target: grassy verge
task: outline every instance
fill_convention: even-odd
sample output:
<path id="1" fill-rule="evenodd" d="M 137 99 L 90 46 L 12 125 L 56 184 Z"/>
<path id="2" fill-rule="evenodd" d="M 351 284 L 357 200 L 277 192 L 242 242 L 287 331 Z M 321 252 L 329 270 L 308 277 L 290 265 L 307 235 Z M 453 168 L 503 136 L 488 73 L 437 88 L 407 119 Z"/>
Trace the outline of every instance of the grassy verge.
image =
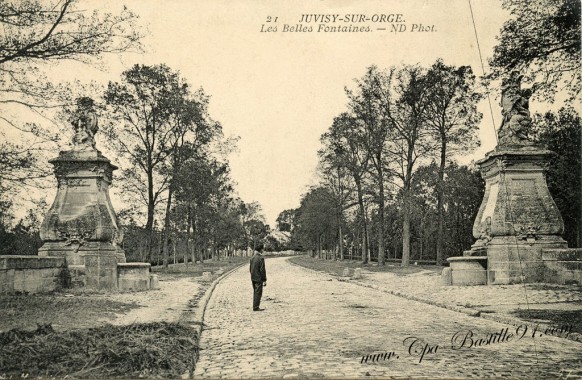
<path id="1" fill-rule="evenodd" d="M 24 329 L 34 329 L 39 325 L 51 324 L 56 330 L 95 327 L 94 321 L 99 320 L 140 307 L 139 305 L 133 302 L 123 302 L 111 300 L 102 296 L 109 294 L 119 294 L 119 291 L 94 290 L 79 288 L 75 288 L 53 293 L 26 295 L 22 294 L 12 295 L 0 295 L 0 332 L 15 328 Z M 201 283 L 200 292 L 203 294 L 209 283 L 218 276 L 217 272 L 224 272 L 248 260 L 248 258 L 237 257 L 222 261 L 209 261 L 201 264 L 189 265 L 180 264 L 172 265 L 166 270 L 154 266 L 153 271 L 159 275 L 161 281 L 170 281 L 188 276 Z M 202 280 L 202 272 L 211 272 L 214 274 L 207 280 Z M 200 298 L 197 294 L 195 298 Z"/>
<path id="2" fill-rule="evenodd" d="M 568 332 L 582 334 L 582 312 L 579 310 L 557 310 L 537 309 L 525 310 L 521 309 L 513 312 L 511 314 L 519 318 L 530 322 L 546 324 L 556 328 L 563 327 L 569 327 Z"/>
<path id="3" fill-rule="evenodd" d="M 166 269 L 161 266 L 152 267 L 152 272 L 163 276 L 168 279 L 174 278 L 193 277 L 201 277 L 204 272 L 212 272 L 213 276 L 211 277 L 215 277 L 219 271 L 222 273 L 227 271 L 243 263 L 248 263 L 250 257 L 231 257 L 227 258 L 224 258 L 219 261 L 215 261 L 207 260 L 203 263 L 194 264 L 190 263 L 186 264 L 182 263 L 176 264 L 172 264 Z"/>
<path id="4" fill-rule="evenodd" d="M 194 369 L 198 349 L 196 331 L 190 326 L 177 323 L 172 324 L 160 322 L 122 326 L 103 325 L 103 319 L 141 306 L 133 301 L 123 302 L 114 300 L 120 292 L 116 291 L 108 292 L 78 288 L 47 294 L 21 295 L 0 295 L 0 379 L 23 377 L 126 378 L 174 378 Z M 236 257 L 217 261 L 210 261 L 193 265 L 177 264 L 165 269 L 157 266 L 151 269 L 163 281 L 171 282 L 187 277 L 199 283 L 197 294 L 184 296 L 191 298 L 188 305 L 195 309 L 200 298 L 214 279 L 222 273 L 248 261 L 249 257 Z M 202 278 L 203 272 L 212 272 L 208 279 Z"/>
<path id="5" fill-rule="evenodd" d="M 213 281 L 222 274 L 238 266 L 249 262 L 250 257 L 231 257 L 218 261 L 212 261 L 208 260 L 203 263 L 191 264 L 193 263 L 186 264 L 182 263 L 170 265 L 167 269 L 160 267 L 151 268 L 153 272 L 159 274 L 164 279 L 195 278 L 200 285 L 199 291 L 188 300 L 188 308 L 192 310 L 196 308 L 200 299 L 203 297 L 206 291 Z M 213 273 L 207 279 L 202 278 L 204 271 Z"/>
<path id="6" fill-rule="evenodd" d="M 57 293 L 53 294 L 17 295 L 0 295 L 0 331 L 16 328 L 25 329 L 33 329 L 40 325 L 50 324 L 57 328 L 64 328 L 71 329 L 88 327 L 87 322 L 93 321 L 101 317 L 105 317 L 120 313 L 124 313 L 139 306 L 134 303 L 127 303 L 95 298 L 90 296 L 82 297 L 69 297 L 64 294 Z"/>
<path id="7" fill-rule="evenodd" d="M 193 372 L 198 349 L 198 338 L 193 328 L 186 325 L 162 323 L 136 324 L 125 326 L 110 326 L 61 332 L 55 332 L 50 325 L 39 326 L 36 331 L 11 330 L 0 334 L 0 378 L 53 377 L 91 378 L 142 378 L 146 377 L 179 378 L 183 373 Z"/>
<path id="8" fill-rule="evenodd" d="M 442 267 L 435 266 L 413 265 L 406 267 L 401 267 L 397 264 L 388 263 L 384 266 L 380 266 L 375 263 L 362 264 L 360 261 L 352 261 L 346 260 L 342 261 L 326 260 L 304 256 L 297 256 L 290 259 L 292 263 L 308 268 L 329 273 L 334 275 L 341 276 L 345 268 L 349 268 L 352 270 L 356 268 L 361 268 L 373 272 L 389 272 L 394 273 L 397 275 L 406 275 L 419 272 L 425 270 L 430 270 L 440 274 L 442 271 Z"/>

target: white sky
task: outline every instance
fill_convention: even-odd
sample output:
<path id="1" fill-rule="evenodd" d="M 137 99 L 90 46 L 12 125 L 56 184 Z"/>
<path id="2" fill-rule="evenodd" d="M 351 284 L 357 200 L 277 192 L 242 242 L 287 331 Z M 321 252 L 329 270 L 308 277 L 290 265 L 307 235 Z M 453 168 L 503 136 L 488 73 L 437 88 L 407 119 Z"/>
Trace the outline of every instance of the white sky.
<path id="1" fill-rule="evenodd" d="M 471 18 L 468 0 L 301 1 L 199 0 L 127 0 L 119 1 L 89 0 L 80 4 L 83 9 L 99 8 L 118 12 L 123 4 L 138 14 L 151 33 L 144 39 L 148 50 L 144 55 L 128 54 L 121 57 L 107 57 L 106 71 L 98 71 L 85 65 L 59 72 L 62 77 L 103 82 L 119 80 L 121 72 L 136 63 L 154 64 L 163 63 L 176 70 L 195 88 L 202 86 L 211 97 L 210 113 L 214 119 L 221 122 L 225 135 L 240 135 L 239 152 L 229 158 L 238 194 L 247 202 L 258 201 L 262 206 L 268 222 L 273 228 L 278 214 L 285 209 L 298 207 L 301 196 L 313 182 L 320 136 L 330 126 L 334 116 L 345 110 L 346 100 L 343 88 L 364 74 L 367 66 L 374 64 L 382 68 L 405 63 L 429 65 L 441 56 L 447 64 L 472 66 L 476 74 L 482 74 Z M 296 25 L 302 14 L 337 14 L 365 14 L 365 15 L 401 13 L 409 31 L 413 24 L 434 25 L 437 32 L 416 32 L 390 33 L 390 24 L 364 23 L 373 27 L 387 27 L 386 31 L 374 31 L 370 33 L 281 33 L 284 24 Z M 498 0 L 471 0 L 484 60 L 491 56 L 496 36 L 507 17 Z M 480 109 L 484 114 L 481 129 L 482 146 L 474 155 L 462 158 L 463 163 L 482 156 L 495 145 L 488 104 L 483 103 Z M 260 33 L 261 25 L 265 23 L 267 16 L 278 17 L 278 33 Z M 500 117 L 498 99 L 492 98 L 494 114 L 498 126 Z"/>

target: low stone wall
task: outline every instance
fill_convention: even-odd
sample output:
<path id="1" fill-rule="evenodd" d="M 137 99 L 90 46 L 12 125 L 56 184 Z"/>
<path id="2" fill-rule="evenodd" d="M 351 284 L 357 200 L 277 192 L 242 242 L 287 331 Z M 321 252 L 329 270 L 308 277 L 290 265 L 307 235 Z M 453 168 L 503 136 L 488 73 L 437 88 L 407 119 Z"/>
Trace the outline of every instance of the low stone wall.
<path id="1" fill-rule="evenodd" d="M 524 276 L 524 282 L 531 283 L 577 284 L 582 285 L 582 249 L 578 249 L 558 248 L 559 249 L 542 249 L 540 260 L 534 261 L 517 261 L 514 269 L 518 275 L 522 271 L 527 272 L 529 268 L 531 273 L 535 272 L 531 268 L 535 268 L 536 278 Z M 450 268 L 444 268 L 442 275 L 442 281 L 443 285 L 496 285 L 505 282 L 498 282 L 495 278 L 495 271 L 489 270 L 487 272 L 475 262 L 470 262 L 471 259 L 476 260 L 482 259 L 479 261 L 490 269 L 490 262 L 491 258 L 487 257 L 469 256 L 453 257 L 446 259 L 451 263 Z M 484 273 L 489 273 L 485 281 L 484 277 Z"/>
<path id="2" fill-rule="evenodd" d="M 148 290 L 154 287 L 151 284 L 152 280 L 150 274 L 150 269 L 151 265 L 148 263 L 119 263 L 117 266 L 117 286 L 120 291 L 133 291 Z M 157 276 L 154 281 L 154 283 L 157 279 Z M 154 284 L 155 287 L 158 284 Z"/>
<path id="3" fill-rule="evenodd" d="M 447 283 L 450 281 L 450 285 L 458 286 L 479 285 L 485 285 L 488 283 L 487 278 L 487 256 L 461 256 L 459 257 L 451 257 L 446 260 L 450 263 L 450 268 L 447 272 L 443 271 L 443 281 Z"/>
<path id="4" fill-rule="evenodd" d="M 28 293 L 51 292 L 58 288 L 60 284 L 60 274 L 64 267 L 65 263 L 65 258 L 12 255 L 0 256 L 0 293 L 5 294 L 10 294 L 19 292 Z"/>
<path id="5" fill-rule="evenodd" d="M 86 262 L 93 265 L 88 267 L 84 265 L 71 265 L 67 267 L 65 257 L 50 257 L 11 255 L 0 256 L 0 294 L 31 293 L 52 292 L 61 286 L 84 287 L 102 289 L 118 289 L 122 291 L 139 291 L 159 288 L 158 277 L 150 274 L 150 263 L 117 263 L 112 260 L 103 260 L 103 257 L 91 256 Z"/>
<path id="6" fill-rule="evenodd" d="M 582 249 L 547 249 L 542 252 L 542 259 L 545 267 L 544 276 L 544 282 L 562 284 L 569 284 L 576 283 L 582 286 Z"/>

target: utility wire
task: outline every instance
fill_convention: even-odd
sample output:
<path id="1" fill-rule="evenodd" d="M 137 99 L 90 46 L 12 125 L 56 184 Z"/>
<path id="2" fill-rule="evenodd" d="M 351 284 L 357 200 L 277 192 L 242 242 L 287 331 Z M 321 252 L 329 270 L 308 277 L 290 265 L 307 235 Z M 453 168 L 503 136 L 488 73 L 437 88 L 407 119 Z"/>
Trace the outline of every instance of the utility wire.
<path id="1" fill-rule="evenodd" d="M 519 248 L 519 244 L 517 240 L 517 236 L 514 236 L 515 240 L 515 244 L 519 262 L 521 275 L 521 281 L 523 286 L 528 315 L 531 315 L 531 312 L 528 298 L 527 291 L 520 252 Z M 482 55 L 479 42 L 474 16 L 471 3 L 471 0 L 468 0 L 475 36 L 483 75 L 485 77 L 485 72 Z M 504 185 L 505 195 L 505 202 L 513 232 L 515 234 L 513 215 L 507 187 L 507 183 L 504 178 L 502 181 Z M 497 132 L 495 125 L 490 97 L 489 92 L 487 95 L 497 145 L 499 142 Z M 539 374 L 539 362 L 537 346 L 534 335 L 532 333 L 532 338 L 536 360 L 536 369 Z M 505 176 L 504 169 L 499 167 L 500 172 L 499 175 Z"/>
<path id="2" fill-rule="evenodd" d="M 485 76 L 485 70 L 481 51 L 477 32 L 476 27 L 474 16 L 471 3 L 471 0 L 468 0 L 471 15 L 473 26 L 475 36 L 478 49 L 479 56 L 482 70 L 482 75 Z M 487 93 L 487 97 L 490 110 L 490 112 L 494 134 L 496 139 L 496 143 L 498 143 L 498 137 L 493 114 L 491 101 L 489 91 Z"/>

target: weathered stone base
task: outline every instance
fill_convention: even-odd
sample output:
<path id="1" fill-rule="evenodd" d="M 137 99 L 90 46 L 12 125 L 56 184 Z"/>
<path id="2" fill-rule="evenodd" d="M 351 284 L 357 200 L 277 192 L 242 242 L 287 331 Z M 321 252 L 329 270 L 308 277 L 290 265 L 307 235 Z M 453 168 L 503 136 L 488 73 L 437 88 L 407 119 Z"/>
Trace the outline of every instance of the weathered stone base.
<path id="1" fill-rule="evenodd" d="M 504 239 L 493 239 L 487 250 L 488 256 L 479 257 L 471 255 L 472 251 L 466 251 L 463 257 L 454 257 L 447 259 L 450 263 L 450 268 L 445 268 L 442 275 L 443 285 L 472 285 L 487 284 L 491 285 L 529 283 L 582 284 L 582 249 L 575 249 L 563 248 L 565 242 L 558 237 L 546 237 L 529 243 L 525 241 L 514 243 L 514 245 L 502 244 Z M 481 269 L 475 264 L 482 258 Z M 486 273 L 486 282 L 482 281 L 484 273 Z"/>
<path id="2" fill-rule="evenodd" d="M 85 261 L 84 256 L 92 256 L 96 255 L 111 256 L 116 258 L 116 262 L 125 263 L 126 261 L 125 255 L 122 249 L 110 243 L 104 242 L 88 242 L 81 246 L 75 244 L 67 245 L 63 242 L 45 242 L 39 250 L 38 255 L 42 257 L 50 256 L 51 257 L 65 257 L 68 265 L 85 265 Z"/>
<path id="3" fill-rule="evenodd" d="M 545 267 L 542 257 L 542 251 L 546 249 L 555 248 L 565 248 L 568 244 L 558 236 L 538 236 L 536 240 L 520 240 L 515 237 L 509 236 L 495 237 L 489 242 L 487 249 L 487 275 L 488 279 L 487 283 L 492 285 L 503 284 L 529 283 L 544 282 L 544 275 Z"/>
<path id="4" fill-rule="evenodd" d="M 578 285 L 582 285 L 582 249 L 547 249 L 542 252 L 542 257 L 545 267 L 544 278 L 545 282 L 561 284 L 568 284 L 577 283 Z"/>
<path id="5" fill-rule="evenodd" d="M 132 291 L 147 290 L 152 288 L 151 283 L 150 269 L 151 265 L 148 263 L 120 263 L 117 267 L 117 277 L 118 289 L 122 291 Z"/>
<path id="6" fill-rule="evenodd" d="M 61 272 L 65 266 L 65 260 L 61 257 L 45 257 L 31 256 L 7 255 L 5 256 L 0 256 L 0 294 L 24 293 L 31 293 L 48 292 L 56 290 L 60 285 L 60 278 Z"/>
<path id="7" fill-rule="evenodd" d="M 140 291 L 160 288 L 158 276 L 150 274 L 150 263 L 117 263 L 118 256 L 106 255 L 87 254 L 82 257 L 86 265 L 68 265 L 66 255 L 59 257 L 22 256 L 12 255 L 0 256 L 0 294 L 31 293 L 51 292 L 63 287 L 86 287 L 92 289 L 118 289 L 122 291 Z"/>
<path id="8" fill-rule="evenodd" d="M 452 257 L 447 259 L 450 264 L 450 269 L 451 285 L 456 286 L 481 285 L 487 285 L 487 256 L 463 256 L 461 257 Z"/>
<path id="9" fill-rule="evenodd" d="M 79 286 L 85 286 L 89 288 L 102 289 L 117 289 L 117 264 L 126 262 L 124 252 L 119 248 L 109 243 L 101 242 L 88 242 L 82 246 L 74 245 L 66 245 L 62 242 L 46 242 L 39 250 L 39 256 L 65 257 L 67 265 L 72 267 L 75 271 L 71 273 L 72 277 L 72 284 Z"/>

